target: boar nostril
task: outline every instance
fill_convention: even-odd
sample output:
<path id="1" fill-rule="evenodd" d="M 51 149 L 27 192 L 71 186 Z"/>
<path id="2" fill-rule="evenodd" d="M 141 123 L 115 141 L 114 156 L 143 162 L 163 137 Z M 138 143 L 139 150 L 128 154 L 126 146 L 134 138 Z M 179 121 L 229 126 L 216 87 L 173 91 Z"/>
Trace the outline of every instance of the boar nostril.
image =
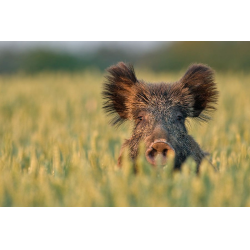
<path id="1" fill-rule="evenodd" d="M 149 163 L 153 165 L 156 165 L 156 159 L 160 158 L 160 161 L 161 165 L 165 165 L 170 154 L 174 153 L 174 149 L 167 143 L 166 142 L 158 141 L 159 142 L 152 143 L 146 152 L 146 158 Z"/>
<path id="2" fill-rule="evenodd" d="M 163 152 L 162 152 L 164 157 L 166 157 L 167 153 L 168 150 L 166 149 L 164 149 Z"/>
<path id="3" fill-rule="evenodd" d="M 157 155 L 157 149 L 156 151 L 153 147 L 152 150 L 149 151 L 149 156 L 153 158 Z"/>

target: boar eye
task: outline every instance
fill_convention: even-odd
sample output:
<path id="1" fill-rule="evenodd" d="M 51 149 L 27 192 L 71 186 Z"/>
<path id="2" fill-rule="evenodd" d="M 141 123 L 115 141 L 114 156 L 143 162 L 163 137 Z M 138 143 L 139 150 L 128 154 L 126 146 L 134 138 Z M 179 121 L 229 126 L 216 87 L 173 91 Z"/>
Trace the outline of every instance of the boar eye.
<path id="1" fill-rule="evenodd" d="M 138 121 L 142 121 L 143 120 L 143 116 L 139 116 L 138 118 L 137 116 Z"/>
<path id="2" fill-rule="evenodd" d="M 178 121 L 182 121 L 183 120 L 183 116 L 179 115 L 178 114 L 177 119 Z"/>

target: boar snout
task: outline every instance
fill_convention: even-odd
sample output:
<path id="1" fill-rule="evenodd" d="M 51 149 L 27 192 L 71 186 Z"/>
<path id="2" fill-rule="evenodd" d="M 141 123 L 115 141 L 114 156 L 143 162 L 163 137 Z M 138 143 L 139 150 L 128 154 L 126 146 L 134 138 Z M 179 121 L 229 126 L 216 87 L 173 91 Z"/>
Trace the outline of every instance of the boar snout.
<path id="1" fill-rule="evenodd" d="M 164 165 L 167 163 L 167 159 L 171 156 L 175 156 L 175 152 L 172 146 L 164 140 L 157 140 L 153 142 L 146 151 L 145 155 L 148 162 L 153 165 L 160 164 L 160 165 Z"/>

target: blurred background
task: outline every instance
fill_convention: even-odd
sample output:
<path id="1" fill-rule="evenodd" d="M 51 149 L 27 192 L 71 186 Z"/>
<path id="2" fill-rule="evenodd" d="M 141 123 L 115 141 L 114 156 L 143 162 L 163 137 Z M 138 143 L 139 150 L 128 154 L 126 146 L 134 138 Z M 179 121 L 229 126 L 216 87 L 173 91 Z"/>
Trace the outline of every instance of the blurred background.
<path id="1" fill-rule="evenodd" d="M 166 71 L 178 71 L 185 68 L 191 63 L 196 62 L 208 64 L 217 71 L 228 71 L 247 72 L 250 68 L 250 42 L 145 42 L 64 42 L 19 42 L 0 42 L 0 74 L 11 74 L 19 72 L 34 73 L 44 71 L 80 71 L 91 68 L 94 68 L 102 71 L 111 65 L 121 61 L 133 63 L 138 68 L 149 68 L 157 72 Z"/>

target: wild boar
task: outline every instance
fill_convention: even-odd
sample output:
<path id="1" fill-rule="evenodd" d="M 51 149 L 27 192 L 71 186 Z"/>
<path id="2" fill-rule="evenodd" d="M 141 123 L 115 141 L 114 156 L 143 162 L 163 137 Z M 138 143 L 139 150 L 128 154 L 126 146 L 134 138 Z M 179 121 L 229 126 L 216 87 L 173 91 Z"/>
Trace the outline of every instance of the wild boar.
<path id="1" fill-rule="evenodd" d="M 165 165 L 170 154 L 174 154 L 174 169 L 180 170 L 182 164 L 189 156 L 193 157 L 197 164 L 197 172 L 199 171 L 199 167 L 202 160 L 206 154 L 200 147 L 196 141 L 188 133 L 185 123 L 186 118 L 194 118 L 207 122 L 210 118 L 210 112 L 215 110 L 215 104 L 217 103 L 218 93 L 214 79 L 214 74 L 211 68 L 202 64 L 192 64 L 181 79 L 173 83 L 167 83 L 163 82 L 157 83 L 150 83 L 137 79 L 133 66 L 121 62 L 107 69 L 108 74 L 104 83 L 102 95 L 104 100 L 103 107 L 106 113 L 113 116 L 111 123 L 118 126 L 128 119 L 134 123 L 133 132 L 132 136 L 124 142 L 117 165 L 121 165 L 122 150 L 128 146 L 131 159 L 135 161 L 138 155 L 139 143 L 143 142 L 146 148 L 145 155 L 148 162 L 154 166 L 158 163 Z"/>

